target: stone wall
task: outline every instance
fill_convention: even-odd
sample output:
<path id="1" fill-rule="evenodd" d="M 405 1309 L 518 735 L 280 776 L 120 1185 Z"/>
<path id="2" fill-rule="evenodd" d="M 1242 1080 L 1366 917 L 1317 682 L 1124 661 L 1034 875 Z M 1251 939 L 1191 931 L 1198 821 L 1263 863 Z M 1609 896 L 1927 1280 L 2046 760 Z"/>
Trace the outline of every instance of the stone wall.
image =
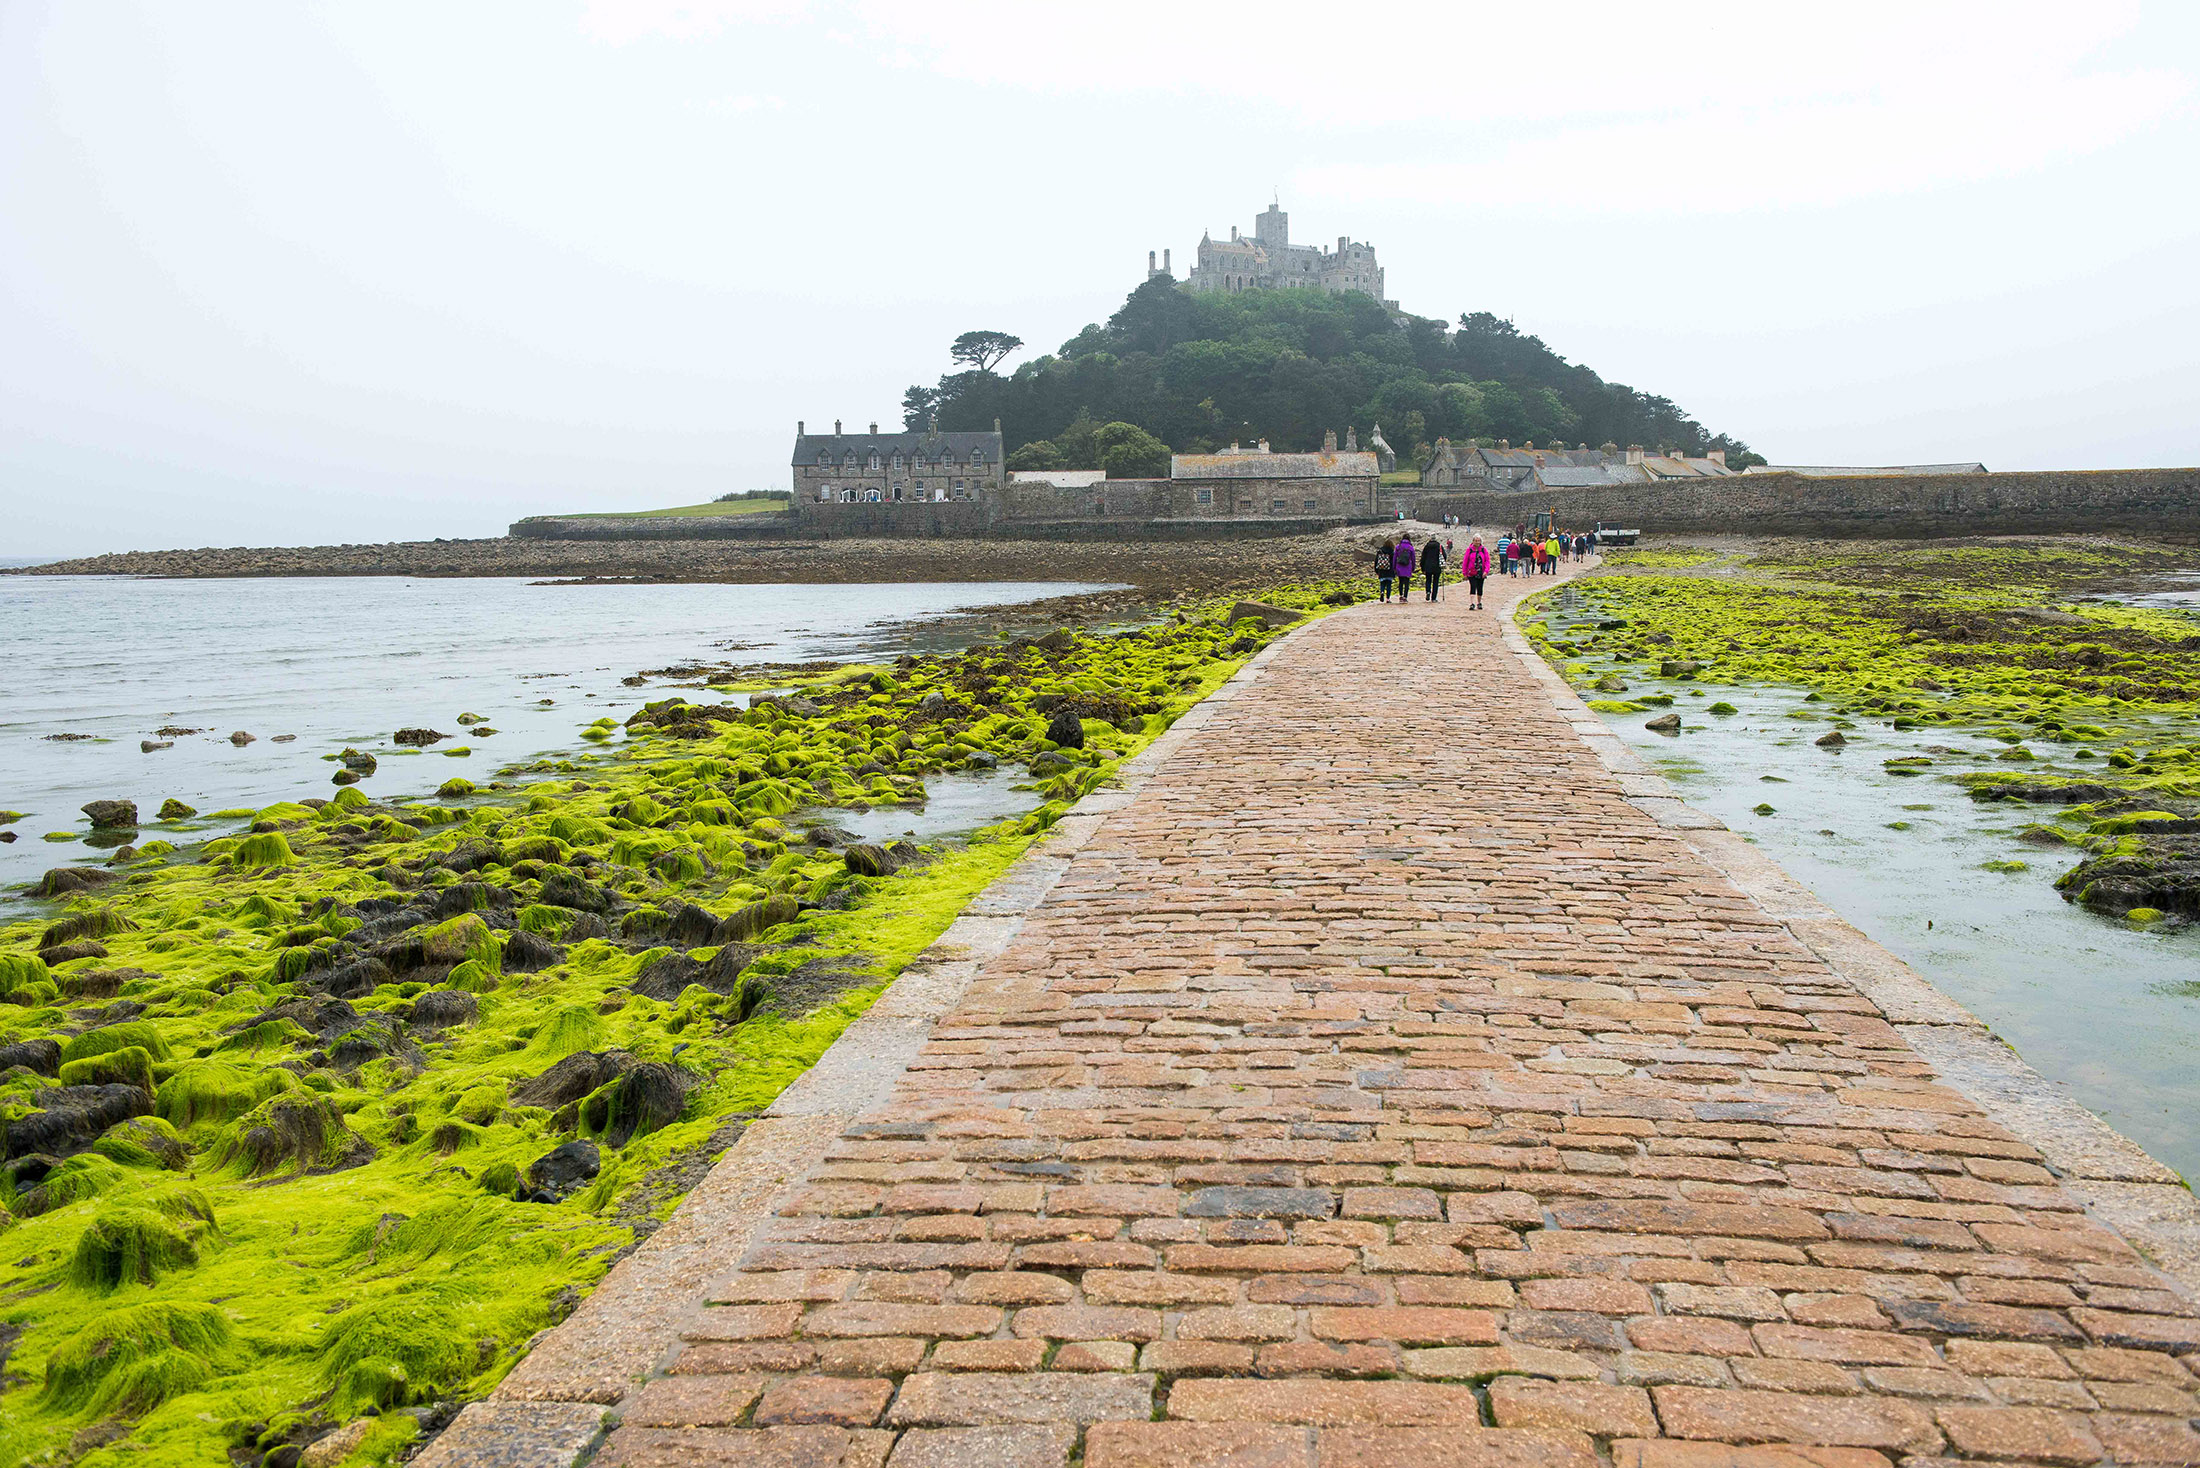
<path id="1" fill-rule="evenodd" d="M 1932 475 L 1823 477 L 1765 474 L 1534 492 L 1427 493 L 1416 500 L 1419 519 L 1434 520 L 1450 513 L 1473 525 L 1508 526 L 1538 511 L 1552 510 L 1562 525 L 1585 528 L 1599 521 L 1654 532 L 1718 532 L 1895 538 L 2115 530 L 2185 538 L 2200 537 L 2200 468 Z"/>

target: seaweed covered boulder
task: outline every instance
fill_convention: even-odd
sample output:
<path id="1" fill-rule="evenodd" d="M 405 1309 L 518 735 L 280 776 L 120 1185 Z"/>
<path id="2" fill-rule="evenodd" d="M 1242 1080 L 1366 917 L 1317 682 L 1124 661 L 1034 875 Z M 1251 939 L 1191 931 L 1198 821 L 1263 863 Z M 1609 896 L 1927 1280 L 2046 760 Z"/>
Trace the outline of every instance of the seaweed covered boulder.
<path id="1" fill-rule="evenodd" d="M 625 1069 L 617 1079 L 586 1096 L 577 1106 L 577 1124 L 584 1137 L 599 1139 L 612 1148 L 624 1147 L 633 1137 L 650 1132 L 680 1118 L 686 1107 L 688 1096 L 697 1084 L 695 1076 L 680 1067 L 664 1062 L 636 1062 Z"/>
<path id="2" fill-rule="evenodd" d="M 135 802 L 125 799 L 107 799 L 88 802 L 80 808 L 93 828 L 99 830 L 134 829 L 139 825 L 138 812 Z"/>
<path id="3" fill-rule="evenodd" d="M 112 1083 L 58 1087 L 38 1093 L 41 1110 L 0 1122 L 0 1154 L 10 1158 L 35 1153 L 59 1157 L 87 1148 L 115 1123 L 153 1112 L 154 1097 L 147 1089 L 133 1084 Z"/>
<path id="4" fill-rule="evenodd" d="M 52 1038 L 39 1037 L 0 1046 L 0 1075 L 20 1065 L 34 1074 L 49 1077 L 57 1077 L 60 1064 L 60 1044 Z"/>
<path id="5" fill-rule="evenodd" d="M 318 1173 L 342 1170 L 372 1160 L 373 1146 L 352 1132 L 327 1098 L 310 1091 L 287 1092 L 259 1106 L 231 1125 L 213 1151 L 215 1165 L 234 1168 L 251 1177 L 262 1177 L 279 1172 Z"/>
<path id="6" fill-rule="evenodd" d="M 452 1311 L 427 1294 L 394 1296 L 361 1304 L 334 1317 L 324 1326 L 318 1352 L 324 1384 L 332 1391 L 328 1409 L 340 1416 L 372 1409 L 383 1409 L 452 1394 L 472 1372 L 476 1349 Z"/>
<path id="7" fill-rule="evenodd" d="M 201 1239 L 213 1231 L 214 1211 L 202 1191 L 186 1188 L 155 1198 L 102 1206 L 77 1240 L 70 1263 L 71 1281 L 85 1289 L 107 1292 L 129 1285 L 150 1285 L 163 1275 L 197 1266 Z"/>
<path id="8" fill-rule="evenodd" d="M 409 1023 L 419 1028 L 440 1029 L 473 1023 L 478 1015 L 479 1001 L 474 993 L 458 990 L 431 990 L 416 997 L 407 1016 Z"/>
<path id="9" fill-rule="evenodd" d="M 2055 886 L 2067 899 L 2099 912 L 2121 917 L 2135 911 L 2161 914 L 2188 921 L 2200 920 L 2200 836 L 2127 836 L 2112 842 L 2058 878 Z"/>
<path id="10" fill-rule="evenodd" d="M 581 1138 L 563 1143 L 530 1163 L 524 1176 L 525 1201 L 556 1204 L 595 1178 L 600 1170 L 600 1152 L 595 1143 Z"/>
<path id="11" fill-rule="evenodd" d="M 584 1050 L 564 1057 L 546 1071 L 514 1088 L 510 1099 L 516 1105 L 556 1110 L 571 1104 L 609 1084 L 635 1063 L 632 1056 L 622 1051 L 593 1052 Z"/>
<path id="12" fill-rule="evenodd" d="M 242 1354 L 226 1317 L 218 1307 L 204 1304 L 149 1301 L 95 1315 L 59 1344 L 47 1358 L 41 1404 L 62 1411 L 107 1417 L 129 1417 L 149 1412 L 173 1395 L 194 1390 L 235 1364 Z"/>
<path id="13" fill-rule="evenodd" d="M 119 876 L 114 872 L 94 867 L 62 867 L 48 870 L 29 890 L 29 896 L 44 899 L 57 899 L 95 888 L 117 880 Z"/>
<path id="14" fill-rule="evenodd" d="M 1047 726 L 1046 738 L 1055 745 L 1068 748 L 1083 748 L 1086 741 L 1081 719 L 1075 709 L 1063 708 L 1053 713 Z"/>

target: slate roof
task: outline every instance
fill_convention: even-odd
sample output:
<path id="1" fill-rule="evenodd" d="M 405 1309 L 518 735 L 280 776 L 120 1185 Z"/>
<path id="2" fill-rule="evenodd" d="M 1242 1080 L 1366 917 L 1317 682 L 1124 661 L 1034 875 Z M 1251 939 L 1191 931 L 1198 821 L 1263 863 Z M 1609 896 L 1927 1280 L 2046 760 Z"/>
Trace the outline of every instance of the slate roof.
<path id="1" fill-rule="evenodd" d="M 1895 476 L 1987 473 L 1983 462 L 1968 462 L 1866 467 L 1782 465 L 1751 466 L 1747 473 L 1786 473 L 1806 477 Z"/>
<path id="2" fill-rule="evenodd" d="M 867 463 L 869 453 L 876 450 L 887 464 L 897 450 L 905 456 L 905 462 L 921 452 L 928 458 L 938 458 L 942 452 L 951 452 L 957 460 L 967 462 L 975 451 L 982 452 L 990 464 L 1002 461 L 1002 435 L 991 432 L 927 432 L 919 430 L 894 433 L 803 434 L 796 439 L 791 464 L 797 466 L 818 464 L 821 454 L 829 456 L 829 462 L 837 466 L 851 450 L 858 456 L 859 464 Z"/>
<path id="3" fill-rule="evenodd" d="M 1364 450 L 1311 453 L 1244 453 L 1171 456 L 1171 480 L 1202 479 L 1305 479 L 1379 476 L 1376 454 Z"/>

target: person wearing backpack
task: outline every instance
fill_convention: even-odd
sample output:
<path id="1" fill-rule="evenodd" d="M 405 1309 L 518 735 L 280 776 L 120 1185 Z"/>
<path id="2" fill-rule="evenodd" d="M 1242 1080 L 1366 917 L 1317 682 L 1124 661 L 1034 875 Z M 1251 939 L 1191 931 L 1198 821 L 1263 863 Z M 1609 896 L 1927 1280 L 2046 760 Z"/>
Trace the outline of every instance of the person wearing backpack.
<path id="1" fill-rule="evenodd" d="M 1388 602 L 1395 574 L 1395 537 L 1382 541 L 1375 551 L 1374 568 L 1379 588 L 1379 601 Z"/>
<path id="2" fill-rule="evenodd" d="M 1432 534 L 1423 545 L 1419 558 L 1419 565 L 1425 585 L 1425 599 L 1430 602 L 1437 601 L 1446 559 L 1443 544 Z"/>

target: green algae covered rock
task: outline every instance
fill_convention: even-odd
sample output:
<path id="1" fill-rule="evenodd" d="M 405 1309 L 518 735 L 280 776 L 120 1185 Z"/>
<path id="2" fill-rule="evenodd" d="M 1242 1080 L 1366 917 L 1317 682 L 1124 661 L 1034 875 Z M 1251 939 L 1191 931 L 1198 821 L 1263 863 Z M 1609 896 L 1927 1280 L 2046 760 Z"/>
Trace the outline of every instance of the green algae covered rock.
<path id="1" fill-rule="evenodd" d="M 176 821 L 190 819 L 198 814 L 195 808 L 178 799 L 171 797 L 164 801 L 158 812 L 158 819 L 165 821 Z"/>
<path id="2" fill-rule="evenodd" d="M 278 831 L 251 833 L 239 839 L 228 851 L 228 858 L 233 865 L 240 867 L 265 867 L 289 865 L 297 859 L 284 834 Z"/>
<path id="3" fill-rule="evenodd" d="M 428 1400 L 454 1393 L 471 1373 L 473 1347 L 454 1312 L 430 1298 L 399 1296 L 359 1305 L 336 1316 L 324 1327 L 318 1349 L 323 1382 L 333 1391 L 329 1409 L 341 1416 Z"/>
<path id="4" fill-rule="evenodd" d="M 146 1051 L 151 1060 L 166 1060 L 170 1058 L 170 1050 L 157 1025 L 150 1021 L 131 1021 L 85 1031 L 68 1039 L 62 1045 L 61 1058 L 64 1063 L 82 1060 L 133 1047 Z"/>
<path id="5" fill-rule="evenodd" d="M 97 1314 L 56 1347 L 46 1361 L 42 1404 L 67 1412 L 124 1417 L 146 1413 L 177 1393 L 198 1389 L 219 1371 L 235 1365 L 240 1355 L 231 1326 L 219 1308 L 207 1304 L 151 1301 Z"/>
<path id="6" fill-rule="evenodd" d="M 185 1189 L 148 1202 L 103 1206 L 79 1237 L 71 1257 L 70 1274 L 72 1282 L 85 1289 L 108 1292 L 127 1285 L 151 1285 L 162 1275 L 198 1265 L 200 1239 L 212 1229 L 213 1212 L 204 1194 L 194 1189 Z"/>
<path id="7" fill-rule="evenodd" d="M 130 1085 L 151 1093 L 154 1087 L 152 1056 L 142 1046 L 130 1045 L 101 1054 L 64 1062 L 59 1068 L 58 1081 L 64 1086 L 119 1084 Z"/>

